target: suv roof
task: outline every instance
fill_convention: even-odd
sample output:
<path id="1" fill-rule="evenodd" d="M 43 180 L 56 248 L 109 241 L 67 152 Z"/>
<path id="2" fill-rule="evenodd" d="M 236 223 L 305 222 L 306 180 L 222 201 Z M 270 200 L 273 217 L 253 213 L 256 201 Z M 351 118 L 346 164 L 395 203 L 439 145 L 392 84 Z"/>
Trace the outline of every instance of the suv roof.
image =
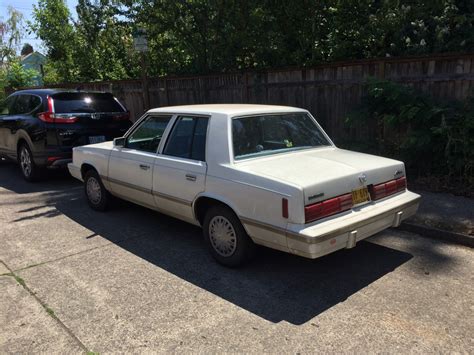
<path id="1" fill-rule="evenodd" d="M 85 90 L 81 90 L 66 88 L 43 88 L 39 89 L 29 89 L 19 90 L 12 93 L 12 95 L 17 94 L 29 94 L 46 95 L 50 95 L 60 93 L 70 92 L 71 93 L 106 93 L 108 92 L 99 91 Z"/>

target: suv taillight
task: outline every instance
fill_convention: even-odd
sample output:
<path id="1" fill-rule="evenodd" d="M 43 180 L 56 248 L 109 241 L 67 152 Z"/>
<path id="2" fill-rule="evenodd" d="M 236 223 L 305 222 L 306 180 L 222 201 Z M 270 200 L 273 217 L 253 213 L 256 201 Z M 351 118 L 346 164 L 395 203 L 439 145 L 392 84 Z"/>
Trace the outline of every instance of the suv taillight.
<path id="1" fill-rule="evenodd" d="M 352 195 L 353 194 L 349 193 L 317 203 L 305 207 L 305 224 L 316 220 L 325 217 L 351 209 L 353 204 L 352 199 Z"/>
<path id="2" fill-rule="evenodd" d="M 387 182 L 375 185 L 369 185 L 369 192 L 372 200 L 377 200 L 396 193 L 402 191 L 406 190 L 406 177 L 402 177 L 397 179 L 391 180 Z"/>
<path id="3" fill-rule="evenodd" d="M 54 111 L 54 105 L 53 98 L 49 96 L 47 98 L 48 106 L 48 110 L 47 112 L 43 112 L 38 114 L 38 118 L 44 122 L 51 123 L 74 123 L 79 119 L 73 114 L 55 114 Z"/>
<path id="4" fill-rule="evenodd" d="M 75 123 L 78 119 L 76 116 L 67 114 L 56 114 L 52 112 L 43 112 L 38 114 L 38 118 L 44 122 L 51 123 Z"/>

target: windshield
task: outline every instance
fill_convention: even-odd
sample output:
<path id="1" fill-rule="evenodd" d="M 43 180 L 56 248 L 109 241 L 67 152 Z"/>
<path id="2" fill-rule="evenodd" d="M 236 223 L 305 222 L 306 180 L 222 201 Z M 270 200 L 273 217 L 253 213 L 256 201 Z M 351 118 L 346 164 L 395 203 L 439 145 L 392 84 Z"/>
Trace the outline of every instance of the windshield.
<path id="1" fill-rule="evenodd" d="M 313 119 L 307 113 L 287 113 L 289 114 L 265 115 L 242 117 L 233 119 L 232 124 L 232 129 L 234 156 L 235 160 L 295 150 L 331 145 Z"/>

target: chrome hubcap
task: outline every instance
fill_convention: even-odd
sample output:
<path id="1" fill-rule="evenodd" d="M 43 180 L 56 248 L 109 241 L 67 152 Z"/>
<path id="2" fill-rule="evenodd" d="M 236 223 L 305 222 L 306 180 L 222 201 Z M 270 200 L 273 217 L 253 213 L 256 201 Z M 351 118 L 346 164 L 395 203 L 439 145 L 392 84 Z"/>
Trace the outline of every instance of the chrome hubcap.
<path id="1" fill-rule="evenodd" d="M 93 177 L 91 177 L 87 180 L 86 189 L 87 195 L 89 200 L 95 205 L 101 202 L 101 188 L 99 183 L 97 179 Z"/>
<path id="2" fill-rule="evenodd" d="M 218 254 L 222 256 L 227 257 L 231 256 L 235 251 L 237 246 L 237 242 L 236 233 L 233 226 L 229 220 L 222 216 L 216 216 L 211 219 L 209 226 L 209 233 L 211 244 L 213 248 Z"/>
<path id="3" fill-rule="evenodd" d="M 31 159 L 30 155 L 28 151 L 24 146 L 21 150 L 20 155 L 20 164 L 23 172 L 25 176 L 30 176 L 31 172 L 31 167 L 32 169 L 31 163 Z"/>

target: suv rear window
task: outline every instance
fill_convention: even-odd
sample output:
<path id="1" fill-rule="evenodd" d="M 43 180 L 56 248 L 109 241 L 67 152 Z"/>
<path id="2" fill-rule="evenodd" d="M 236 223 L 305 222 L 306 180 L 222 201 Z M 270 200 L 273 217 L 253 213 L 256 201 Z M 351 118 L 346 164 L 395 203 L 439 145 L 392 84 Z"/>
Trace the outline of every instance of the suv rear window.
<path id="1" fill-rule="evenodd" d="M 53 95 L 52 97 L 54 101 L 54 109 L 56 113 L 83 113 L 116 112 L 125 112 L 123 108 L 111 94 L 105 93 L 62 93 Z"/>

